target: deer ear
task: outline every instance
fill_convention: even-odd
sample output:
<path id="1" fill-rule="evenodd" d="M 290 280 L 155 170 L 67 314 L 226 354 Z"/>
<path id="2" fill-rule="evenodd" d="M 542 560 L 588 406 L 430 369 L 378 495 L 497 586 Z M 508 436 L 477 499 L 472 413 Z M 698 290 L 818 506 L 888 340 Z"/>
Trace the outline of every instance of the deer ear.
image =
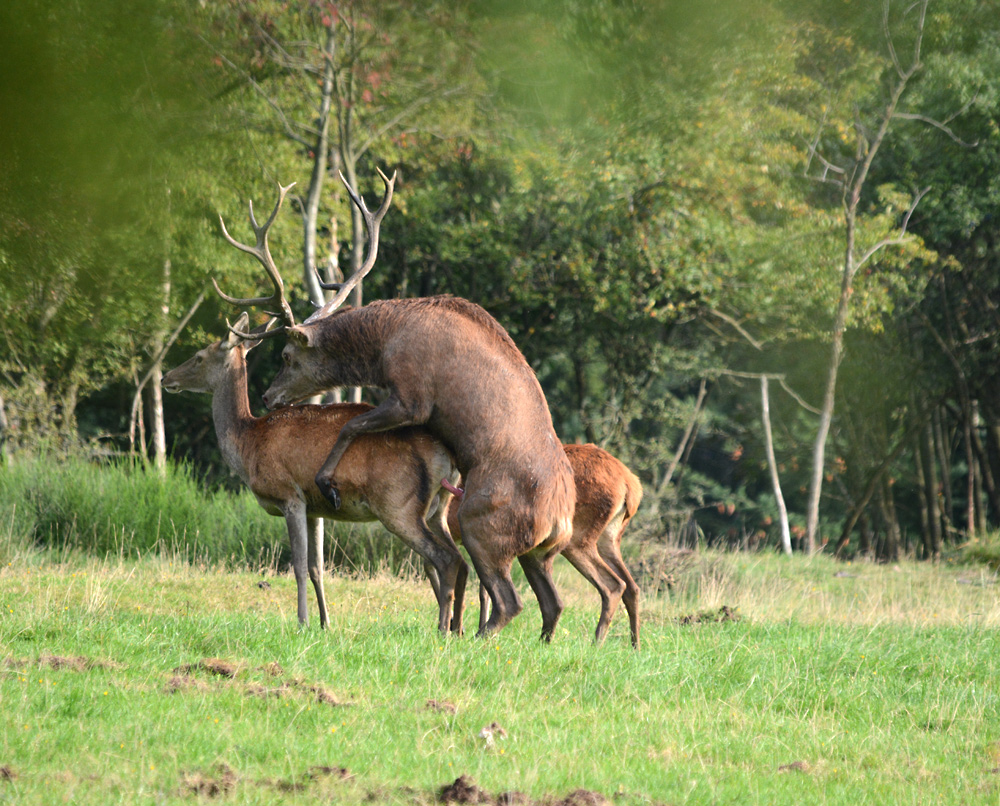
<path id="1" fill-rule="evenodd" d="M 306 348 L 312 346 L 312 328 L 308 329 L 297 325 L 296 326 L 288 328 L 287 333 L 288 339 L 297 346 Z"/>
<path id="2" fill-rule="evenodd" d="M 230 325 L 227 319 L 227 327 L 228 331 L 227 336 L 222 345 L 226 350 L 230 350 L 240 344 L 242 340 L 233 330 L 233 329 L 246 333 L 249 323 L 249 318 L 247 313 L 243 311 L 234 325 Z"/>

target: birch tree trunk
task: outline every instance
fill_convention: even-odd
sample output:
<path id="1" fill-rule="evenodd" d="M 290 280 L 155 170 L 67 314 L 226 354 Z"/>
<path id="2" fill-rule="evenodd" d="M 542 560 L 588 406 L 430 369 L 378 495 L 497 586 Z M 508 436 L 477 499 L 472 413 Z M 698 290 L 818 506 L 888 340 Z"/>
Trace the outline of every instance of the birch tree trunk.
<path id="1" fill-rule="evenodd" d="M 168 256 L 164 261 L 163 273 L 161 314 L 160 321 L 153 339 L 153 353 L 157 358 L 152 368 L 150 395 L 151 399 L 150 411 L 153 446 L 153 464 L 156 471 L 162 478 L 166 475 L 166 444 L 163 399 L 163 393 L 161 385 L 162 375 L 162 356 L 169 314 L 169 306 L 171 287 L 171 262 Z"/>
<path id="2" fill-rule="evenodd" d="M 773 439 L 769 408 L 768 379 L 766 375 L 761 375 L 762 418 L 764 429 L 766 454 L 770 470 L 771 479 L 779 514 L 782 544 L 782 549 L 787 556 L 792 554 L 790 531 L 787 511 L 780 484 L 780 479 L 773 446 Z"/>
<path id="3" fill-rule="evenodd" d="M 836 169 L 840 179 L 828 180 L 843 190 L 845 245 L 839 297 L 831 335 L 831 349 L 817 435 L 814 443 L 807 509 L 805 552 L 810 553 L 816 550 L 826 445 L 833 417 L 839 368 L 843 357 L 843 349 L 850 299 L 853 293 L 855 277 L 859 269 L 887 245 L 903 243 L 912 212 L 926 191 L 918 193 L 903 219 L 899 237 L 883 239 L 860 255 L 856 253 L 857 220 L 861 196 L 873 162 L 897 113 L 900 100 L 910 80 L 920 68 L 920 53 L 928 0 L 923 0 L 915 6 L 919 16 L 910 64 L 905 67 L 899 62 L 888 27 L 888 1 L 883 4 L 885 37 L 896 73 L 896 80 L 890 90 L 890 96 L 881 112 L 877 127 L 873 133 L 858 120 L 855 124 L 856 145 L 853 163 L 846 170 L 818 157 L 824 164 L 824 177 L 830 169 Z"/>

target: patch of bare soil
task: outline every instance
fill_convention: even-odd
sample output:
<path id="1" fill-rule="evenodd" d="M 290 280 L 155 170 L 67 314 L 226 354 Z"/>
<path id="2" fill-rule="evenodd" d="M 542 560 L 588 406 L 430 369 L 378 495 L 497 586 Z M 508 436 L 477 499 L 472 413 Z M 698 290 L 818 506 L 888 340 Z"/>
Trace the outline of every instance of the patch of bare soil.
<path id="1" fill-rule="evenodd" d="M 80 656 L 71 657 L 43 654 L 34 661 L 9 657 L 4 660 L 4 665 L 9 668 L 18 669 L 24 669 L 30 665 L 57 670 L 66 670 L 82 672 L 92 669 L 120 669 L 122 665 L 113 661 L 101 660 Z"/>
<path id="2" fill-rule="evenodd" d="M 428 710 L 444 712 L 450 714 L 456 714 L 458 710 L 457 706 L 447 701 L 440 701 L 433 699 L 428 699 L 424 707 Z"/>
<path id="3" fill-rule="evenodd" d="M 291 691 L 291 686 L 287 683 L 274 687 L 270 687 L 254 683 L 249 683 L 245 688 L 247 696 L 255 696 L 264 699 L 275 698 L 279 698 Z"/>
<path id="4" fill-rule="evenodd" d="M 218 658 L 208 658 L 195 663 L 183 665 L 174 669 L 174 675 L 166 684 L 166 692 L 173 693 L 192 688 L 204 691 L 208 686 L 195 675 L 202 672 L 232 680 L 245 671 L 243 666 Z M 250 682 L 243 684 L 243 689 L 247 695 L 263 698 L 279 698 L 300 691 L 310 693 L 317 702 L 338 707 L 349 707 L 352 703 L 340 701 L 334 693 L 321 684 L 310 683 L 298 678 L 272 685 Z M 273 678 L 284 676 L 284 671 L 278 663 L 274 662 L 257 668 Z"/>
<path id="5" fill-rule="evenodd" d="M 463 775 L 438 791 L 438 802 L 446 804 L 486 804 L 490 806 L 550 806 L 609 806 L 610 801 L 599 793 L 584 789 L 575 790 L 562 799 L 558 800 L 547 799 L 540 801 L 534 801 L 523 792 L 509 791 L 493 795 L 478 787 L 470 777 Z"/>
<path id="6" fill-rule="evenodd" d="M 493 798 L 485 791 L 481 789 L 468 776 L 462 775 L 453 782 L 443 787 L 438 794 L 438 799 L 441 803 L 472 804 L 490 804 L 494 802 Z"/>
<path id="7" fill-rule="evenodd" d="M 741 616 L 735 612 L 735 609 L 723 604 L 718 610 L 702 611 L 698 613 L 685 615 L 676 619 L 676 622 L 684 626 L 695 624 L 712 623 L 735 622 L 740 620 Z"/>
<path id="8" fill-rule="evenodd" d="M 236 664 L 224 660 L 219 658 L 204 659 L 193 664 L 186 664 L 176 668 L 172 671 L 179 674 L 190 674 L 197 671 L 202 671 L 219 676 L 232 679 L 241 671 L 241 667 Z"/>
<path id="9" fill-rule="evenodd" d="M 238 781 L 238 776 L 229 766 L 223 763 L 218 765 L 212 773 L 197 772 L 185 774 L 182 780 L 182 793 L 187 794 L 196 794 L 212 798 L 225 795 L 233 789 Z"/>
<path id="10" fill-rule="evenodd" d="M 340 702 L 332 692 L 321 685 L 317 684 L 313 684 L 304 687 L 315 695 L 318 702 L 335 706 L 346 706 L 351 704 Z"/>
<path id="11" fill-rule="evenodd" d="M 267 699 L 272 697 L 279 698 L 298 690 L 308 692 L 314 696 L 317 702 L 338 707 L 347 707 L 352 703 L 340 701 L 332 691 L 319 684 L 311 684 L 298 679 L 271 687 L 253 683 L 247 684 L 245 689 L 248 696 L 255 696 Z"/>
<path id="12" fill-rule="evenodd" d="M 10 766 L 4 765 L 0 767 L 0 781 L 13 781 L 17 778 L 17 774 Z"/>

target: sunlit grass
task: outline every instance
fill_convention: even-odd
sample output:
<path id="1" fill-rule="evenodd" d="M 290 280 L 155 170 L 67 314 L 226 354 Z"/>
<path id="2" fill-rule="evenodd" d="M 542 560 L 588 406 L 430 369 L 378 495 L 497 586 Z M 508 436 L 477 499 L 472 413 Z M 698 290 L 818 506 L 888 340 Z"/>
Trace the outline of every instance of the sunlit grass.
<path id="1" fill-rule="evenodd" d="M 193 565 L 171 558 L 93 560 L 74 555 L 59 563 L 10 561 L 0 571 L 0 764 L 12 780 L 0 780 L 0 797 L 24 803 L 190 802 L 213 789 L 241 803 L 372 802 L 431 803 L 441 788 L 463 774 L 492 795 L 511 790 L 554 802 L 581 787 L 621 803 L 993 803 L 1000 793 L 995 586 L 960 583 L 971 571 L 903 563 L 897 569 L 816 559 L 719 555 L 700 556 L 667 597 L 646 597 L 642 651 L 630 650 L 625 613 L 618 613 L 604 647 L 590 643 L 598 612 L 597 596 L 565 562 L 556 565 L 567 609 L 552 645 L 539 644 L 540 618 L 533 597 L 525 592 L 526 611 L 499 635 L 487 640 L 442 638 L 434 631 L 435 611 L 427 584 L 417 578 L 334 578 L 328 582 L 331 630 L 296 627 L 293 581 L 289 575 Z M 726 605 L 739 619 L 682 625 L 678 619 Z M 479 732 L 495 721 L 507 734 L 489 745 Z M 232 678 L 211 671 L 215 662 L 236 673 Z"/>

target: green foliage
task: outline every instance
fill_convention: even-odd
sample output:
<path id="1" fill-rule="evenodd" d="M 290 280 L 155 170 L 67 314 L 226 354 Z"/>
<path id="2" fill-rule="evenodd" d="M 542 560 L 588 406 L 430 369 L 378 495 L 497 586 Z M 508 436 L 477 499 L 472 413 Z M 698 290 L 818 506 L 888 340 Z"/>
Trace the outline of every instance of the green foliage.
<path id="1" fill-rule="evenodd" d="M 621 457 L 657 492 L 704 378 L 711 389 L 681 486 L 665 492 L 677 508 L 710 513 L 736 502 L 746 524 L 774 516 L 760 435 L 758 395 L 746 373 L 782 374 L 801 400 L 815 406 L 844 261 L 844 198 L 820 158 L 849 169 L 858 160 L 858 140 L 871 132 L 893 76 L 879 4 L 778 0 L 493 2 L 311 2 L 115 3 L 105 0 L 45 2 L 0 9 L 0 108 L 10 111 L 0 139 L 0 286 L 0 386 L 15 447 L 92 437 L 123 447 L 135 379 L 144 375 L 156 343 L 214 277 L 229 294 L 256 296 L 267 286 L 257 265 L 221 240 L 219 214 L 237 238 L 247 240 L 247 202 L 269 211 L 276 179 L 306 189 L 314 162 L 316 102 L 326 34 L 336 35 L 337 120 L 350 123 L 362 193 L 380 192 L 374 168 L 399 169 L 396 198 L 383 226 L 379 268 L 366 281 L 365 298 L 452 293 L 479 301 L 507 327 L 538 373 L 562 439 L 597 441 Z M 997 255 L 994 220 L 1000 193 L 999 36 L 995 8 L 969 0 L 932 0 L 922 61 L 859 205 L 858 254 L 895 234 L 916 192 L 931 187 L 909 221 L 913 239 L 881 251 L 854 280 L 843 378 L 830 450 L 837 492 L 828 498 L 828 524 L 837 524 L 897 436 L 912 425 L 914 396 L 959 400 L 966 388 L 990 424 L 1000 422 L 996 327 Z M 782 391 L 774 391 L 776 446 L 794 513 L 815 417 Z M 168 401 L 168 441 L 215 485 L 223 476 L 203 404 Z M 310 311 L 301 282 L 302 201 L 290 197 L 270 238 L 298 317 Z M 345 268 L 353 245 L 347 198 L 331 170 L 319 203 L 319 262 L 335 247 Z M 165 363 L 218 337 L 231 310 L 210 295 Z M 894 1 L 888 22 L 898 54 L 907 54 L 916 15 Z M 250 383 L 265 385 L 277 364 L 262 348 Z M 912 489 L 913 459 L 901 455 L 897 490 Z M 171 288 L 164 313 L 164 270 L 169 260 Z M 871 378 L 893 384 L 881 394 Z"/>

